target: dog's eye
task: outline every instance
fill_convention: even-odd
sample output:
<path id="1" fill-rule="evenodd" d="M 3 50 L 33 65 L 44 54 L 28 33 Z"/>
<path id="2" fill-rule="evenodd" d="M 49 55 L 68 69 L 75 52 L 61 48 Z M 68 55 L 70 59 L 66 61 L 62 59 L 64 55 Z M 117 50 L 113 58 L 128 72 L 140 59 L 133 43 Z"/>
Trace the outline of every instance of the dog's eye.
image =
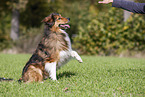
<path id="1" fill-rule="evenodd" d="M 61 18 L 58 18 L 59 21 Z"/>

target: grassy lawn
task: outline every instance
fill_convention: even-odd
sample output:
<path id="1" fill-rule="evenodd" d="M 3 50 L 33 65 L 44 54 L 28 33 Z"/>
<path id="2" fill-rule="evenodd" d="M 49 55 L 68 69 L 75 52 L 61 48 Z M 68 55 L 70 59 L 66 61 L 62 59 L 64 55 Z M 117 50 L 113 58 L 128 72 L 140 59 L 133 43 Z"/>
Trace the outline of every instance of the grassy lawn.
<path id="1" fill-rule="evenodd" d="M 77 60 L 72 60 L 57 71 L 58 82 L 48 79 L 42 83 L 35 83 L 23 84 L 25 83 L 20 84 L 16 81 L 8 82 L 0 82 L 0 97 L 121 97 L 119 96 L 126 97 L 145 97 L 145 59 L 125 58 L 106 57 L 90 56 L 82 56 L 82 58 L 84 62 L 81 64 L 76 61 Z M 11 78 L 15 80 L 17 80 L 21 77 L 21 73 L 23 68 L 25 64 L 28 60 L 30 56 L 29 54 L 22 54 L 14 55 L 4 54 L 0 54 L 0 77 Z"/>

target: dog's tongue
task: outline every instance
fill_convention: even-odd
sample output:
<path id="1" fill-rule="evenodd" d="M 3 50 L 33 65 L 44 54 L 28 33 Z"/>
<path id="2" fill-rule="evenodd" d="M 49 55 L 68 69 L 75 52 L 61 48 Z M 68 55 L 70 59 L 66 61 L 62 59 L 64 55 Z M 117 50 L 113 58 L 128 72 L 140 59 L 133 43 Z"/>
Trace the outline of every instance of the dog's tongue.
<path id="1" fill-rule="evenodd" d="M 69 28 L 71 27 L 67 24 L 63 25 L 61 25 L 59 26 L 65 28 Z"/>

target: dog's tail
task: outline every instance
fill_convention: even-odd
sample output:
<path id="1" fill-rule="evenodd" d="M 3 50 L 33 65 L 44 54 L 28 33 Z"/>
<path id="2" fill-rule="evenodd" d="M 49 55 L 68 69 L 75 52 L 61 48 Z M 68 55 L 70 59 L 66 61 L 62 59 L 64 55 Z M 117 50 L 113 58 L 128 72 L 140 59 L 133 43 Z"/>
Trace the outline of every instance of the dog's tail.
<path id="1" fill-rule="evenodd" d="M 15 81 L 14 79 L 8 78 L 0 77 L 0 82 L 3 81 Z M 17 79 L 17 82 L 21 83 L 22 82 L 22 78 L 21 77 L 18 81 Z"/>
<path id="2" fill-rule="evenodd" d="M 0 81 L 13 81 L 13 79 L 9 78 L 4 78 L 0 77 Z"/>

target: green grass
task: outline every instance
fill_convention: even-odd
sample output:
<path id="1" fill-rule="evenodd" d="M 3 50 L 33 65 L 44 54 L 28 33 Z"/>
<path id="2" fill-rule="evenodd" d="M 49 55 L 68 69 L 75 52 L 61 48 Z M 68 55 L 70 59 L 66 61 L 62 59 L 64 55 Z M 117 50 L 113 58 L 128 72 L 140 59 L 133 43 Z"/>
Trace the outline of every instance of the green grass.
<path id="1" fill-rule="evenodd" d="M 72 60 L 57 71 L 58 82 L 48 79 L 42 83 L 35 83 L 23 84 L 25 83 L 20 84 L 16 81 L 8 82 L 0 82 L 0 97 L 120 97 L 118 96 L 127 97 L 145 97 L 145 59 L 125 58 L 106 57 L 90 56 L 82 56 L 82 58 L 84 62 L 81 64 L 76 61 L 77 60 Z M 0 54 L 0 77 L 11 78 L 15 80 L 17 80 L 21 77 L 21 73 L 23 68 L 25 64 L 28 60 L 30 56 L 29 54 L 20 54 L 16 55 L 4 54 Z"/>

